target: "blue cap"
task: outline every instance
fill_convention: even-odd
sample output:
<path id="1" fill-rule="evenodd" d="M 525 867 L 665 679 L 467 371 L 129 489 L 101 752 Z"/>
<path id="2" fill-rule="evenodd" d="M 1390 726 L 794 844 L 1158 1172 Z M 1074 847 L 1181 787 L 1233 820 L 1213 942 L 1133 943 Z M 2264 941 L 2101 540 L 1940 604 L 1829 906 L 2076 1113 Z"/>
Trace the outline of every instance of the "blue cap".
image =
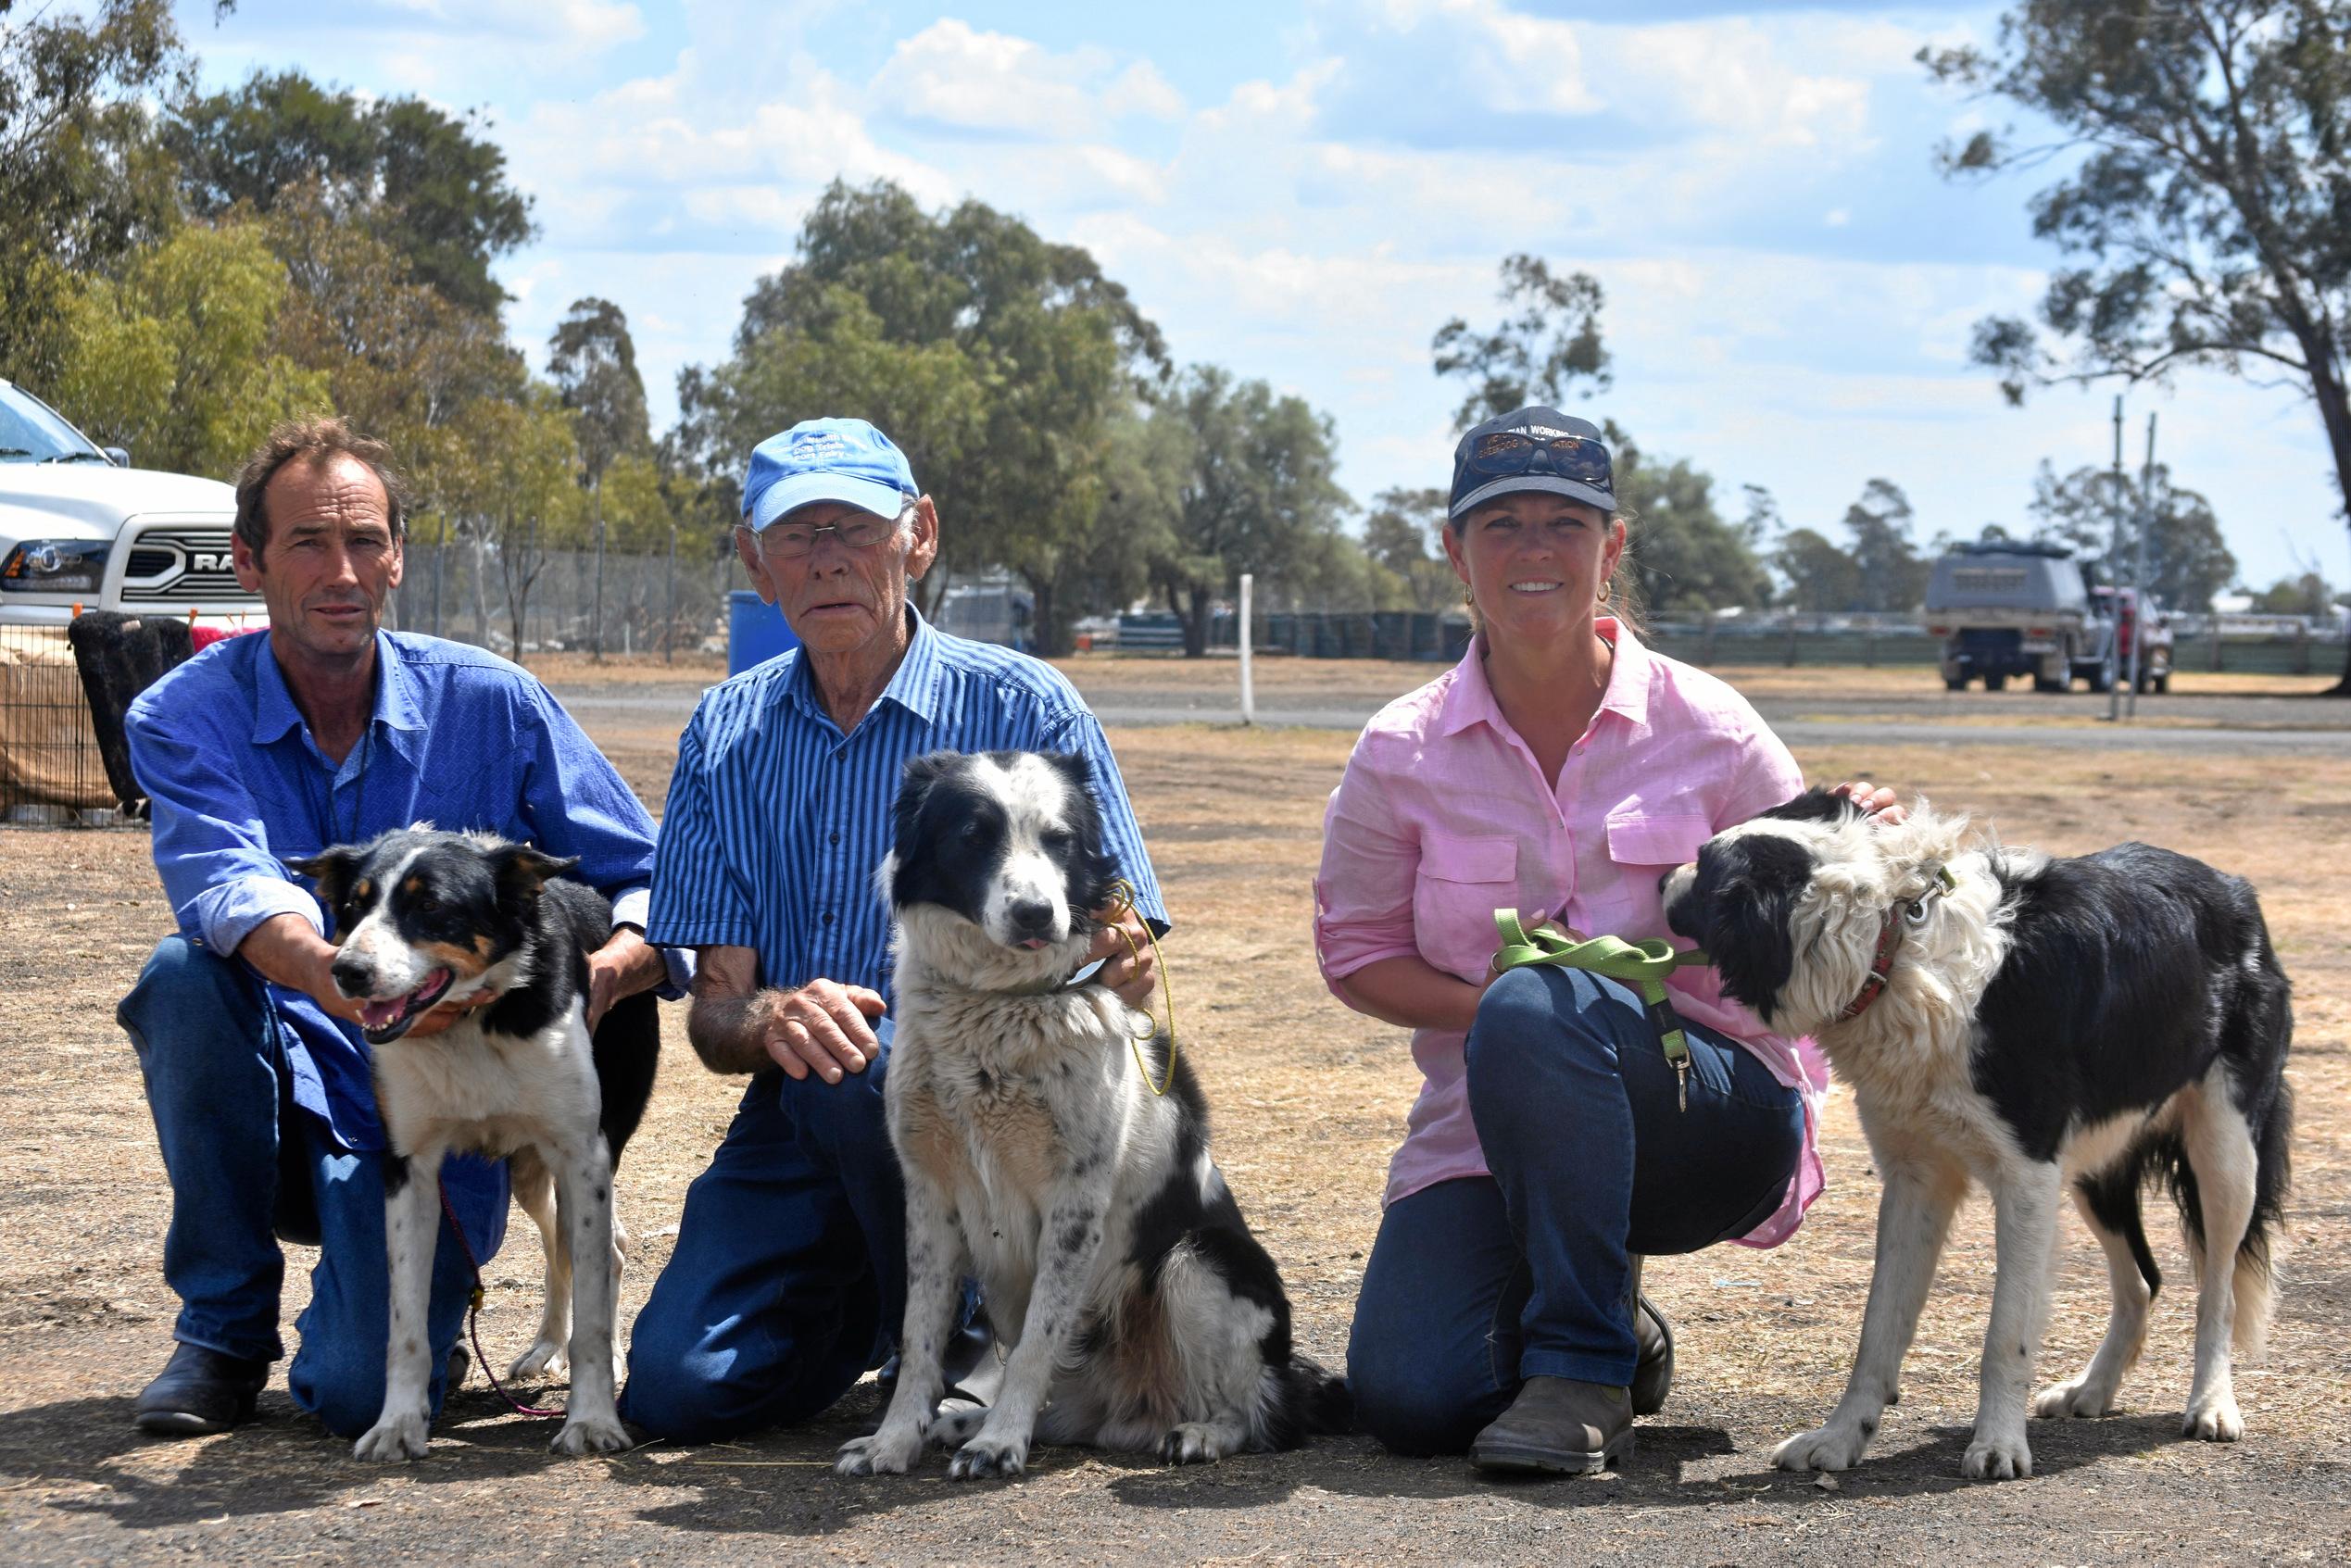
<path id="1" fill-rule="evenodd" d="M 755 446 L 743 486 L 743 509 L 746 525 L 758 532 L 799 507 L 821 501 L 839 502 L 885 518 L 897 518 L 905 502 L 920 494 L 905 455 L 870 422 L 857 419 L 815 419 L 802 421 Z"/>

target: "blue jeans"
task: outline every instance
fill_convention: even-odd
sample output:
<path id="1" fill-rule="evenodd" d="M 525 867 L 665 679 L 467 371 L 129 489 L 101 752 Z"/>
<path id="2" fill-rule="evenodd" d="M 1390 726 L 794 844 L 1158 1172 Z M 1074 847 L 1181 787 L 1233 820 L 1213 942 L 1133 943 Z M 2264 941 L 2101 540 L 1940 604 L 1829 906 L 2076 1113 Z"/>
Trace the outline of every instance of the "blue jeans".
<path id="1" fill-rule="evenodd" d="M 313 1118 L 294 1107 L 282 1025 L 246 966 L 173 936 L 160 943 L 116 1014 L 137 1051 L 173 1196 L 164 1257 L 165 1280 L 182 1301 L 174 1338 L 237 1358 L 269 1361 L 284 1354 L 279 1329 L 283 1261 L 279 1235 L 319 1243 L 310 1302 L 296 1322 L 301 1343 L 286 1375 L 293 1399 L 339 1435 L 354 1437 L 373 1424 L 382 1408 L 388 1322 L 388 1281 L 380 1154 L 340 1150 Z M 473 1278 L 446 1219 L 435 1263 L 429 1323 L 434 1349 L 433 1410 L 440 1410 L 446 1364 L 461 1325 Z M 469 1158 L 445 1164 L 446 1185 L 471 1195 L 463 1209 L 493 1216 L 468 1233 L 475 1255 L 486 1262 L 502 1240 L 504 1207 L 477 1201 L 488 1187 L 504 1188 L 497 1168 Z"/>
<path id="2" fill-rule="evenodd" d="M 1525 1377 L 1542 1375 L 1626 1386 L 1636 1365 L 1630 1256 L 1688 1253 L 1748 1233 L 1780 1206 L 1803 1146 L 1802 1100 L 1740 1045 L 1684 1021 L 1692 1060 L 1684 1111 L 1676 1075 L 1635 992 L 1584 972 L 1540 967 L 1509 972 L 1490 985 L 1466 1041 L 1469 1107 L 1491 1175 L 1443 1182 L 1389 1205 L 1362 1283 L 1349 1348 L 1350 1379 L 1361 1424 L 1389 1448 L 1407 1453 L 1457 1452 L 1510 1404 Z"/>
<path id="3" fill-rule="evenodd" d="M 774 1069 L 754 1076 L 709 1168 L 688 1188 L 676 1246 L 632 1331 L 622 1415 L 654 1435 L 677 1440 L 710 1439 L 800 1421 L 824 1411 L 881 1360 L 895 1339 L 904 1312 L 903 1191 L 885 1120 L 882 1094 L 892 1027 L 886 1017 L 874 1022 L 881 1048 L 866 1070 L 831 1085 L 815 1077 L 795 1081 Z"/>

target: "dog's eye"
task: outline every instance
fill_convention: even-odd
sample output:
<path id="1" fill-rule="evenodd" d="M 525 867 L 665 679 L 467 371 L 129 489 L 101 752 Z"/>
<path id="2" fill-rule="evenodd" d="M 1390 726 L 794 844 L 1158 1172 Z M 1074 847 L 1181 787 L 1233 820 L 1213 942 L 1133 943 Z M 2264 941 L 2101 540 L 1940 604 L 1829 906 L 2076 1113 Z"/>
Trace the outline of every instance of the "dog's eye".
<path id="1" fill-rule="evenodd" d="M 1049 849 L 1057 851 L 1067 849 L 1075 843 L 1075 834 L 1065 830 L 1055 829 L 1045 832 L 1041 836 L 1041 843 Z"/>
<path id="2" fill-rule="evenodd" d="M 411 907 L 416 912 L 429 914 L 440 911 L 444 907 L 441 901 L 428 893 L 416 897 Z"/>

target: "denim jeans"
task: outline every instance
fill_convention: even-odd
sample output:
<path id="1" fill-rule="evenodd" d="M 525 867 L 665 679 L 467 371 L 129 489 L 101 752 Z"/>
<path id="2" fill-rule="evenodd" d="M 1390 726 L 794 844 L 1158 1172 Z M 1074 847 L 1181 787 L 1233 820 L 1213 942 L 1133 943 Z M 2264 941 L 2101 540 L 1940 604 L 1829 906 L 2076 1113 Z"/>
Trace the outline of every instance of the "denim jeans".
<path id="1" fill-rule="evenodd" d="M 116 1014 L 137 1051 L 173 1197 L 164 1256 L 165 1280 L 182 1301 L 174 1338 L 242 1359 L 281 1358 L 282 1234 L 319 1243 L 310 1302 L 296 1322 L 300 1345 L 286 1375 L 294 1400 L 341 1436 L 355 1436 L 373 1424 L 382 1406 L 388 1323 L 388 1278 L 380 1154 L 340 1150 L 308 1114 L 295 1108 L 282 1028 L 257 979 L 243 966 L 174 935 L 160 944 Z M 485 1264 L 503 1238 L 505 1205 L 503 1168 L 469 1157 L 446 1162 L 443 1181 L 459 1210 L 471 1216 L 467 1238 Z M 433 1409 L 439 1411 L 446 1361 L 459 1332 L 473 1277 L 446 1220 L 435 1261 L 429 1326 L 434 1352 Z"/>
<path id="2" fill-rule="evenodd" d="M 1466 1043 L 1467 1097 L 1490 1176 L 1448 1180 L 1389 1206 L 1362 1283 L 1349 1348 L 1350 1378 L 1361 1424 L 1390 1449 L 1411 1453 L 1458 1452 L 1510 1403 L 1526 1376 L 1546 1375 L 1626 1386 L 1636 1364 L 1630 1256 L 1686 1253 L 1746 1234 L 1778 1210 L 1795 1170 L 1804 1129 L 1801 1099 L 1740 1045 L 1684 1022 L 1691 1056 L 1687 1101 L 1636 992 L 1584 972 L 1539 967 L 1508 972 L 1489 987 Z"/>
<path id="3" fill-rule="evenodd" d="M 754 1076 L 710 1166 L 688 1188 L 676 1245 L 632 1330 L 622 1414 L 655 1436 L 679 1440 L 709 1439 L 804 1420 L 835 1403 L 894 1344 L 905 1308 L 903 1191 L 882 1106 L 892 1021 L 874 1021 L 880 1049 L 866 1070 L 832 1084 L 771 1070 Z"/>

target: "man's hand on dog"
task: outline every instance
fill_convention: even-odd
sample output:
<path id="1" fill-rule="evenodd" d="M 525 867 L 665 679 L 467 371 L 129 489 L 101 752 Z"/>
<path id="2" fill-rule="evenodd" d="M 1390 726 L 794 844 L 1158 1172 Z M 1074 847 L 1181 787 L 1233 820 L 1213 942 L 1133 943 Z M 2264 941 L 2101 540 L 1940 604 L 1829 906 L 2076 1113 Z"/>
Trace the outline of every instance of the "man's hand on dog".
<path id="1" fill-rule="evenodd" d="M 616 928 L 606 944 L 588 957 L 589 990 L 586 1022 L 592 1032 L 613 1004 L 622 998 L 659 986 L 667 977 L 667 965 L 660 950 L 647 943 L 639 930 L 626 925 Z"/>
<path id="2" fill-rule="evenodd" d="M 1095 980 L 1132 1007 L 1148 1009 L 1158 979 L 1157 957 L 1143 920 L 1131 906 L 1110 906 L 1093 914 L 1100 924 L 1084 961 L 1106 960 Z"/>
<path id="3" fill-rule="evenodd" d="M 887 1010 L 884 997 L 868 988 L 818 979 L 794 990 L 772 993 L 763 1037 L 768 1055 L 792 1078 L 804 1081 L 812 1072 L 828 1084 L 840 1084 L 845 1073 L 861 1073 L 878 1053 L 878 1042 L 867 1020 L 880 1017 Z"/>

